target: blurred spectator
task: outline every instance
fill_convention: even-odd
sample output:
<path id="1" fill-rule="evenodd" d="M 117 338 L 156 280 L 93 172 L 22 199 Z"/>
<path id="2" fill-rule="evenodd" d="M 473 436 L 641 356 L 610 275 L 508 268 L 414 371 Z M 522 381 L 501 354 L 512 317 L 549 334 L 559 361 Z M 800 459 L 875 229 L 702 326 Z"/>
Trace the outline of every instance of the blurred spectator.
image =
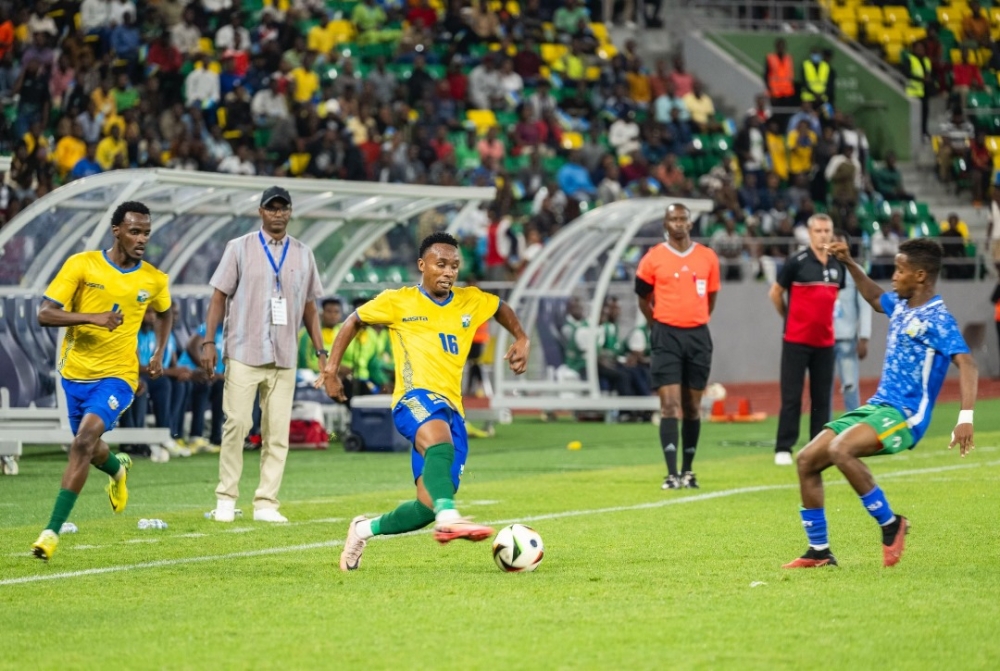
<path id="1" fill-rule="evenodd" d="M 905 191 L 901 174 L 897 167 L 897 158 L 895 152 L 889 150 L 886 154 L 883 167 L 874 170 L 872 176 L 874 189 L 887 200 L 913 200 L 915 196 Z"/>
<path id="2" fill-rule="evenodd" d="M 900 244 L 906 237 L 903 228 L 902 213 L 895 209 L 891 215 L 889 222 L 873 233 L 871 240 L 872 265 L 871 272 L 872 279 L 888 279 L 892 274 L 896 255 Z"/>

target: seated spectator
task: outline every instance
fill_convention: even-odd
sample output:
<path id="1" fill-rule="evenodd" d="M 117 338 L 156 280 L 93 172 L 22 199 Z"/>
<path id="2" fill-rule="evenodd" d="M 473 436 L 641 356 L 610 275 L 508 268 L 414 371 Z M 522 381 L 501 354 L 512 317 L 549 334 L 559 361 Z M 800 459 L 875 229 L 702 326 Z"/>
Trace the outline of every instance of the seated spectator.
<path id="1" fill-rule="evenodd" d="M 668 147 L 668 151 L 679 156 L 690 155 L 693 151 L 693 146 L 694 134 L 693 129 L 690 123 L 682 118 L 680 109 L 674 108 L 671 111 L 671 120 L 663 127 L 664 141 Z"/>
<path id="2" fill-rule="evenodd" d="M 239 175 L 246 175 L 251 176 L 256 175 L 256 169 L 250 148 L 245 144 L 240 144 L 237 148 L 235 154 L 232 154 L 220 161 L 217 168 L 217 172 Z"/>
<path id="3" fill-rule="evenodd" d="M 522 154 L 528 154 L 536 152 L 546 144 L 548 134 L 547 125 L 535 118 L 533 109 L 530 105 L 522 104 L 519 109 L 519 119 L 514 131 L 514 136 L 518 152 Z"/>
<path id="4" fill-rule="evenodd" d="M 939 226 L 941 234 L 954 232 L 966 242 L 970 242 L 970 232 L 967 223 L 960 219 L 959 215 L 954 212 L 950 212 L 946 220 L 940 222 Z"/>
<path id="5" fill-rule="evenodd" d="M 567 87 L 574 87 L 577 82 L 586 80 L 586 71 L 587 65 L 586 56 L 583 50 L 581 40 L 573 37 L 569 51 L 553 63 L 551 65 L 552 70 L 559 73 L 563 80 L 563 85 Z"/>
<path id="6" fill-rule="evenodd" d="M 580 201 L 587 201 L 596 196 L 597 190 L 593 183 L 587 170 L 580 162 L 580 158 L 578 150 L 572 150 L 569 155 L 567 162 L 558 170 L 556 177 L 560 190 L 570 197 Z"/>
<path id="7" fill-rule="evenodd" d="M 96 155 L 97 143 L 87 143 L 85 156 L 78 161 L 68 175 L 67 181 L 70 181 L 98 174 L 103 171 L 100 165 L 96 160 Z"/>
<path id="8" fill-rule="evenodd" d="M 356 5 L 351 14 L 351 20 L 358 33 L 358 43 L 364 45 L 393 41 L 398 39 L 402 31 L 384 28 L 388 20 L 386 13 L 382 8 L 376 5 L 375 0 L 365 0 L 361 3 Z"/>
<path id="9" fill-rule="evenodd" d="M 613 161 L 605 172 L 604 177 L 598 185 L 597 190 L 597 200 L 602 204 L 606 204 L 620 200 L 626 197 L 620 183 L 620 172 L 618 167 Z"/>
<path id="10" fill-rule="evenodd" d="M 819 136 L 822 131 L 820 119 L 811 102 L 803 101 L 800 110 L 793 115 L 788 121 L 786 132 L 790 132 L 798 127 L 800 121 L 805 120 L 809 123 L 810 129 Z"/>
<path id="11" fill-rule="evenodd" d="M 967 256 L 967 241 L 959 231 L 957 227 L 951 227 L 946 230 L 942 229 L 939 241 L 942 247 L 943 253 L 942 273 L 945 278 L 967 280 L 975 276 L 976 260 Z"/>
<path id="12" fill-rule="evenodd" d="M 491 126 L 488 130 L 486 136 L 478 142 L 477 147 L 480 159 L 481 165 L 491 171 L 495 172 L 499 170 L 502 165 L 506 150 L 503 142 L 498 139 L 499 128 L 496 126 Z"/>
<path id="13" fill-rule="evenodd" d="M 915 196 L 905 191 L 902 180 L 902 175 L 897 167 L 897 158 L 895 152 L 889 151 L 886 155 L 883 167 L 873 170 L 872 179 L 874 189 L 886 200 L 913 200 Z"/>
<path id="14" fill-rule="evenodd" d="M 555 30 L 561 41 L 568 42 L 572 36 L 576 31 L 580 21 L 589 22 L 590 19 L 588 10 L 576 0 L 565 0 L 561 7 L 558 8 L 553 15 L 553 22 Z"/>
<path id="15" fill-rule="evenodd" d="M 901 211 L 893 210 L 889 221 L 873 233 L 871 240 L 872 267 L 871 276 L 875 279 L 887 279 L 892 276 L 895 259 L 900 243 L 907 238 L 903 229 L 903 220 Z"/>
<path id="16" fill-rule="evenodd" d="M 742 258 L 745 247 L 744 236 L 737 229 L 736 222 L 732 213 L 727 211 L 723 215 L 723 227 L 717 230 L 712 234 L 709 245 L 718 254 L 720 261 L 722 279 L 726 281 L 740 281 L 742 277 Z"/>
<path id="17" fill-rule="evenodd" d="M 527 102 L 532 108 L 536 119 L 543 119 L 546 112 L 558 109 L 558 102 L 555 97 L 551 94 L 551 84 L 547 79 L 543 79 L 539 82 L 537 90 L 529 96 Z"/>
<path id="18" fill-rule="evenodd" d="M 736 136 L 733 147 L 740 163 L 741 172 L 745 175 L 749 173 L 759 173 L 757 177 L 763 177 L 763 173 L 767 160 L 767 153 L 764 135 L 761 129 L 763 122 L 758 116 L 750 115 L 745 118 L 744 126 Z"/>
<path id="19" fill-rule="evenodd" d="M 807 121 L 803 119 L 799 121 L 798 126 L 788 134 L 789 171 L 792 179 L 800 175 L 807 175 L 813 166 L 813 152 L 818 140 L 816 133 L 811 130 Z"/>
<path id="20" fill-rule="evenodd" d="M 430 5 L 429 0 L 418 0 L 410 4 L 410 8 L 406 15 L 406 19 L 410 24 L 427 28 L 433 28 L 438 20 L 437 11 Z"/>
<path id="21" fill-rule="evenodd" d="M 514 71 L 521 76 L 525 83 L 529 85 L 533 85 L 538 82 L 540 75 L 540 68 L 545 64 L 538 52 L 535 41 L 530 37 L 526 37 L 522 45 L 513 59 L 513 63 Z"/>
<path id="22" fill-rule="evenodd" d="M 765 143 L 767 148 L 771 171 L 778 177 L 780 181 L 787 181 L 789 177 L 789 170 L 787 146 L 785 137 L 785 133 L 781 130 L 778 119 L 773 118 L 767 122 L 767 130 L 765 134 Z"/>
<path id="23" fill-rule="evenodd" d="M 985 133 L 979 129 L 970 145 L 969 150 L 968 175 L 975 207 L 980 207 L 985 199 L 990 187 L 993 174 L 993 161 L 992 156 L 985 143 Z"/>
<path id="24" fill-rule="evenodd" d="M 650 171 L 648 162 L 645 156 L 639 148 L 635 148 L 626 158 L 622 163 L 620 180 L 623 185 L 639 192 L 639 195 L 649 195 L 646 182 L 646 178 L 650 176 Z"/>
<path id="25" fill-rule="evenodd" d="M 125 142 L 122 138 L 121 126 L 115 125 L 111 127 L 109 135 L 105 137 L 98 143 L 96 151 L 96 160 L 104 171 L 127 166 L 127 146 Z"/>
<path id="26" fill-rule="evenodd" d="M 185 56 L 193 56 L 199 52 L 200 48 L 200 41 L 202 34 L 197 25 L 196 18 L 196 14 L 193 5 L 189 5 L 185 9 L 183 13 L 181 22 L 173 26 L 170 30 L 172 42 L 177 49 Z M 100 2 L 103 0 L 91 0 L 94 2 Z"/>
<path id="27" fill-rule="evenodd" d="M 649 77 L 642 70 L 642 64 L 641 59 L 637 58 L 630 62 L 625 76 L 628 84 L 629 92 L 631 98 L 640 108 L 644 110 L 648 108 L 652 101 L 652 95 Z"/>
<path id="28" fill-rule="evenodd" d="M 974 48 L 981 47 L 988 47 L 990 44 L 990 20 L 986 15 L 980 4 L 977 0 L 970 0 L 968 5 L 969 13 L 962 20 L 962 24 L 963 46 L 970 46 Z"/>
<path id="29" fill-rule="evenodd" d="M 836 226 L 841 227 L 848 214 L 856 209 L 858 204 L 862 185 L 861 169 L 854 155 L 852 146 L 844 146 L 839 154 L 833 157 L 828 164 L 825 172 L 827 179 L 831 185 L 831 198 L 832 208 L 831 215 Z"/>
<path id="30" fill-rule="evenodd" d="M 678 55 L 673 58 L 673 70 L 670 74 L 669 77 L 673 84 L 675 95 L 683 99 L 687 94 L 693 90 L 694 78 L 691 74 L 686 71 L 683 56 Z"/>
<path id="31" fill-rule="evenodd" d="M 52 158 L 59 176 L 65 178 L 81 160 L 87 156 L 87 146 L 83 138 L 83 130 L 79 123 L 74 122 L 70 134 L 64 136 L 57 142 Z"/>
<path id="32" fill-rule="evenodd" d="M 503 90 L 505 99 L 509 107 L 514 108 L 518 106 L 522 100 L 524 86 L 524 82 L 522 78 L 514 69 L 513 61 L 509 58 L 505 58 L 502 62 L 499 74 L 501 86 Z"/>
<path id="33" fill-rule="evenodd" d="M 969 144 L 974 136 L 975 130 L 971 122 L 966 118 L 961 109 L 954 108 L 949 119 L 940 125 L 939 134 L 942 140 L 938 152 L 938 166 L 939 178 L 945 182 L 950 181 L 953 175 L 952 161 L 957 158 L 965 158 L 968 153 Z"/>
<path id="34" fill-rule="evenodd" d="M 634 111 L 627 111 L 625 115 L 615 120 L 611 125 L 608 132 L 608 141 L 619 157 L 629 155 L 641 146 L 640 141 L 641 131 L 635 120 L 635 115 Z"/>
<path id="35" fill-rule="evenodd" d="M 972 90 L 979 91 L 983 90 L 985 86 L 979 66 L 970 61 L 970 53 L 968 48 L 963 47 L 961 51 L 961 62 L 952 65 L 952 80 L 951 95 L 948 102 L 953 107 L 957 105 L 964 107 L 966 96 Z"/>
<path id="36" fill-rule="evenodd" d="M 663 94 L 659 96 L 654 100 L 653 107 L 654 117 L 657 122 L 661 124 L 669 124 L 673 117 L 672 113 L 675 109 L 679 111 L 679 118 L 683 121 L 689 120 L 690 115 L 684 102 L 674 94 L 674 86 L 672 81 L 667 79 L 664 84 L 665 89 Z"/>
<path id="37" fill-rule="evenodd" d="M 470 105 L 476 109 L 497 109 L 505 107 L 504 92 L 500 74 L 496 68 L 494 56 L 488 53 L 479 65 L 472 69 L 468 78 L 468 92 Z"/>
<path id="38" fill-rule="evenodd" d="M 651 176 L 658 181 L 663 189 L 664 195 L 679 196 L 687 195 L 691 188 L 690 182 L 686 177 L 683 170 L 677 163 L 677 157 L 673 154 L 668 154 L 664 158 L 653 170 Z"/>
<path id="39" fill-rule="evenodd" d="M 690 115 L 691 121 L 700 133 L 714 132 L 718 125 L 714 118 L 715 108 L 712 99 L 704 92 L 701 80 L 694 80 L 691 91 L 683 96 L 682 100 Z"/>

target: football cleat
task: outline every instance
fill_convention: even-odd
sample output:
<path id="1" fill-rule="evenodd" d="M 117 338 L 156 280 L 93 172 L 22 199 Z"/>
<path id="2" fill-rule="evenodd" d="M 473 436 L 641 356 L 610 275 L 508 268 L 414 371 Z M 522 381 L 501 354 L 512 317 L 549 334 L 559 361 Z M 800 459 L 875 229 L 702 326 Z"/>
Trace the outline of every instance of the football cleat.
<path id="1" fill-rule="evenodd" d="M 836 559 L 829 549 L 823 550 L 816 550 L 810 547 L 804 555 L 782 566 L 782 568 L 788 569 L 805 568 L 814 568 L 826 566 L 838 566 Z"/>
<path id="2" fill-rule="evenodd" d="M 47 529 L 42 531 L 37 540 L 33 543 L 32 548 L 34 557 L 47 561 L 51 558 L 55 551 L 59 541 L 58 535 L 52 531 Z"/>
<path id="3" fill-rule="evenodd" d="M 883 567 L 889 567 L 893 566 L 900 561 L 904 549 L 906 536 L 909 532 L 910 526 L 908 519 L 902 516 L 897 516 L 899 521 L 898 528 L 890 544 L 883 543 Z"/>
<path id="4" fill-rule="evenodd" d="M 119 513 L 126 507 L 128 499 L 128 493 L 126 481 L 128 473 L 132 466 L 132 461 L 128 454 L 121 453 L 116 455 L 124 470 L 120 479 L 117 482 L 112 476 L 110 482 L 106 489 L 114 513 Z"/>
<path id="5" fill-rule="evenodd" d="M 473 541 L 481 541 L 494 536 L 495 530 L 491 527 L 474 523 L 466 518 L 460 518 L 453 521 L 436 523 L 434 530 L 434 539 L 440 543 L 445 544 L 453 540 L 462 539 Z"/>
<path id="6" fill-rule="evenodd" d="M 682 488 L 682 484 L 680 478 L 675 475 L 668 475 L 664 480 L 661 489 L 666 490 L 674 489 L 678 489 Z"/>
<path id="7" fill-rule="evenodd" d="M 352 519 L 340 558 L 339 566 L 342 571 L 350 571 L 357 570 L 360 566 L 361 557 L 367 542 L 358 535 L 356 531 L 357 524 L 367 519 L 363 514 Z"/>
<path id="8" fill-rule="evenodd" d="M 682 474 L 681 479 L 681 486 L 684 488 L 693 488 L 695 489 L 700 488 L 694 473 L 690 471 L 687 471 Z"/>

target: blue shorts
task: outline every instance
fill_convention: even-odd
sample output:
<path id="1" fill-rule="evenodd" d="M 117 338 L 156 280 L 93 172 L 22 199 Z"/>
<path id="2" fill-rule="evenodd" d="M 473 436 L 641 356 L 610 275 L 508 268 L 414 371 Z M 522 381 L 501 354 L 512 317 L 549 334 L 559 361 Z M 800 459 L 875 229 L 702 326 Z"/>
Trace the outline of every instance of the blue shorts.
<path id="1" fill-rule="evenodd" d="M 449 424 L 455 451 L 455 457 L 451 474 L 454 487 L 457 493 L 468 454 L 468 439 L 464 419 L 449 403 L 443 396 L 426 390 L 416 389 L 403 396 L 393 409 L 393 418 L 396 428 L 411 444 L 415 444 L 417 431 L 426 422 L 432 420 L 442 420 Z M 414 448 L 411 453 L 411 462 L 414 481 L 423 473 L 424 457 Z"/>
<path id="2" fill-rule="evenodd" d="M 134 398 L 134 392 L 127 382 L 118 378 L 108 378 L 94 381 L 77 381 L 62 379 L 62 385 L 65 392 L 70 426 L 75 436 L 85 414 L 95 414 L 103 420 L 106 432 L 114 429 L 120 416 L 130 405 Z"/>

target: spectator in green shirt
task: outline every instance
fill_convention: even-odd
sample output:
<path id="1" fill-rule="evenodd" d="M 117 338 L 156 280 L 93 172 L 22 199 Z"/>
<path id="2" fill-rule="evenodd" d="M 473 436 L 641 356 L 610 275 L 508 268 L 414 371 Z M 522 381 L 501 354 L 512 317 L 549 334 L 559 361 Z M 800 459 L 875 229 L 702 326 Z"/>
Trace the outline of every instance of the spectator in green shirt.
<path id="1" fill-rule="evenodd" d="M 915 197 L 911 194 L 906 192 L 902 183 L 902 176 L 896 165 L 896 153 L 889 151 L 886 155 L 884 167 L 874 170 L 872 176 L 873 185 L 876 191 L 887 200 L 911 200 Z"/>
<path id="2" fill-rule="evenodd" d="M 553 18 L 553 24 L 562 41 L 566 41 L 577 32 L 579 24 L 581 20 L 588 24 L 590 19 L 588 10 L 583 6 L 578 4 L 577 0 L 566 0 L 565 4 L 555 11 Z"/>
<path id="3" fill-rule="evenodd" d="M 322 310 L 320 316 L 323 346 L 328 352 L 332 346 L 333 341 L 340 329 L 342 318 L 342 309 L 339 300 L 334 298 L 327 298 L 322 301 Z M 302 328 L 299 333 L 297 367 L 319 373 L 319 363 L 315 348 L 306 330 Z"/>

